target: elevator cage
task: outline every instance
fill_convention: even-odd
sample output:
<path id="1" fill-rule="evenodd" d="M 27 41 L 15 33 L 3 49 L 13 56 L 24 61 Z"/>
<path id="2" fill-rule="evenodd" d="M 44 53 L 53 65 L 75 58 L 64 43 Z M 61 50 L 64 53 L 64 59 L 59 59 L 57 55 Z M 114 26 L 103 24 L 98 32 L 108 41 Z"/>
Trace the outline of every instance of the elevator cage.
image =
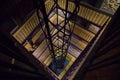
<path id="1" fill-rule="evenodd" d="M 68 51 L 69 45 L 70 47 L 71 36 L 73 32 L 75 25 L 75 23 L 73 24 L 70 23 L 71 18 L 75 18 L 75 14 L 76 16 L 79 10 L 79 0 L 75 0 L 72 2 L 74 7 L 72 11 L 69 13 L 67 12 L 69 12 L 68 8 L 71 1 L 67 0 L 65 0 L 65 6 L 60 6 L 59 3 L 60 0 L 53 0 L 54 4 L 49 12 L 47 11 L 46 10 L 45 5 L 45 1 L 43 0 L 39 0 L 36 2 L 37 8 L 37 16 L 39 20 L 39 22 L 42 17 L 44 20 L 45 25 L 46 26 L 42 27 L 42 31 L 43 31 L 45 36 L 47 45 L 49 49 L 49 51 L 52 57 L 52 69 L 56 71 L 57 69 L 61 69 L 64 68 L 66 60 L 66 58 Z M 51 20 L 53 19 L 49 18 L 52 12 L 56 13 L 55 14 L 56 19 L 53 21 Z M 53 27 L 57 29 L 55 31 L 53 28 Z M 41 13 L 42 15 L 42 16 L 38 14 Z M 62 20 L 60 16 L 64 17 L 62 18 Z M 54 12 L 53 10 L 54 7 Z M 75 19 L 74 21 L 76 21 Z"/>

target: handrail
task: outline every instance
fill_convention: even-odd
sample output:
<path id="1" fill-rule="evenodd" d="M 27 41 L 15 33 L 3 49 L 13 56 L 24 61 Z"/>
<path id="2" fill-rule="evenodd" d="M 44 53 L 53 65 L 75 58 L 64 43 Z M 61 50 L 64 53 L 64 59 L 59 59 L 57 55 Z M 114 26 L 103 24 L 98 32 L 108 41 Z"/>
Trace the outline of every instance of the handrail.
<path id="1" fill-rule="evenodd" d="M 87 21 L 98 26 L 99 27 L 103 26 L 107 19 L 112 17 L 112 14 L 107 13 L 99 9 L 89 5 L 89 4 L 81 2 L 80 2 L 79 6 L 80 8 L 77 15 L 78 16 L 82 19 Z M 74 8 L 74 4 L 71 2 L 73 1 L 69 2 L 69 6 L 70 6 L 68 10 L 68 12 L 72 14 L 72 12 L 71 12 Z M 59 3 L 60 6 L 64 6 L 66 5 L 64 3 L 66 2 L 63 0 L 60 2 Z M 64 11 L 64 7 L 60 8 L 62 7 L 59 7 L 60 9 Z"/>
<path id="2" fill-rule="evenodd" d="M 86 3 L 82 1 L 81 0 L 80 5 L 84 6 L 88 8 L 96 11 L 109 16 L 112 17 L 113 15 L 114 14 L 108 13 L 98 8 L 92 6 L 87 3 Z"/>

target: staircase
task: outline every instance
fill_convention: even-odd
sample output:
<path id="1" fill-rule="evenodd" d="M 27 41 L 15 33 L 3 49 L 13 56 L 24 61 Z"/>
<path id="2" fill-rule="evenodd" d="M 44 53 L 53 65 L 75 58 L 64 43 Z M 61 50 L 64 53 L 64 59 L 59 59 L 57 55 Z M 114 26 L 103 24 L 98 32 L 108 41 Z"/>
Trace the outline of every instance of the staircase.
<path id="1" fill-rule="evenodd" d="M 66 80 L 73 80 L 73 79 L 85 61 L 88 57 L 90 52 L 96 44 L 99 39 L 106 28 L 108 24 L 111 19 L 111 15 L 109 15 L 106 13 L 96 9 L 83 3 L 80 3 L 79 10 L 78 14 L 77 15 L 76 22 L 74 22 L 74 17 L 72 18 L 70 23 L 68 24 L 73 25 L 71 24 L 76 23 L 70 44 L 70 48 L 68 50 L 70 56 L 72 56 L 70 61 L 73 60 L 72 64 L 71 62 L 67 70 L 59 79 Z M 19 28 L 14 31 L 11 35 L 29 52 L 31 52 L 34 57 L 39 61 L 41 62 L 45 69 L 50 63 L 51 59 L 50 54 L 48 50 L 47 45 L 45 41 L 45 35 L 44 37 L 42 30 L 42 26 L 44 29 L 44 22 L 41 15 L 40 22 L 38 20 L 36 11 L 34 11 L 34 12 L 28 20 Z M 45 4 L 46 10 L 48 15 L 51 15 L 50 17 L 51 21 L 54 21 L 56 18 L 54 11 L 54 9 L 55 9 L 53 0 L 46 0 Z M 64 11 L 65 7 L 65 0 L 58 0 L 59 5 L 63 8 L 59 10 L 61 10 Z M 70 2 L 69 3 L 69 8 L 68 10 L 70 15 L 75 6 L 72 1 Z M 54 34 L 54 30 L 59 30 L 55 27 L 52 27 L 51 25 L 51 33 Z M 59 15 L 61 21 L 65 18 L 61 15 Z M 51 75 L 56 78 L 57 77 L 53 72 Z M 49 69 L 47 69 L 49 73 L 51 73 Z M 69 32 L 68 27 L 66 30 Z M 52 12 L 53 13 L 52 16 L 50 13 Z M 42 14 L 40 13 L 39 13 L 40 15 Z M 69 59 L 69 56 L 68 57 Z"/>

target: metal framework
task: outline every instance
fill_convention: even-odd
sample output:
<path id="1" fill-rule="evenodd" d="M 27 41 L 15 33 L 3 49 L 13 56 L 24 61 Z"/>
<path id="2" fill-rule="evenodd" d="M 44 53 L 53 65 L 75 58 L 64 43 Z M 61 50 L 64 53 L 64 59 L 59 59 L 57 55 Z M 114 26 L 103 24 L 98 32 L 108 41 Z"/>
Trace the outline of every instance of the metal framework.
<path id="1" fill-rule="evenodd" d="M 64 66 L 64 62 L 66 58 L 70 44 L 71 38 L 71 36 L 73 32 L 75 25 L 73 22 L 71 26 L 70 20 L 72 17 L 76 17 L 73 15 L 77 15 L 77 13 L 79 10 L 79 0 L 74 0 L 73 2 L 75 7 L 73 11 L 74 12 L 69 13 L 68 9 L 69 1 L 70 0 L 66 0 L 65 7 L 65 9 L 62 9 L 58 3 L 58 0 L 53 0 L 54 2 L 54 4 L 50 11 L 52 12 L 54 6 L 55 10 L 54 11 L 57 16 L 56 21 L 55 19 L 56 23 L 51 21 L 50 22 L 49 16 L 50 15 L 46 13 L 45 2 L 44 0 L 38 0 L 38 1 L 36 0 L 37 9 L 37 13 L 39 21 L 40 21 L 40 16 L 42 15 L 39 15 L 39 11 L 41 12 L 44 20 L 45 25 L 46 26 L 42 27 L 42 29 L 46 38 L 46 42 L 48 47 L 54 63 L 55 64 L 55 68 L 57 69 L 59 68 L 63 68 Z M 59 21 L 59 15 L 60 17 L 59 11 L 61 11 L 63 15 L 61 16 L 63 16 L 63 20 L 61 21 Z"/>

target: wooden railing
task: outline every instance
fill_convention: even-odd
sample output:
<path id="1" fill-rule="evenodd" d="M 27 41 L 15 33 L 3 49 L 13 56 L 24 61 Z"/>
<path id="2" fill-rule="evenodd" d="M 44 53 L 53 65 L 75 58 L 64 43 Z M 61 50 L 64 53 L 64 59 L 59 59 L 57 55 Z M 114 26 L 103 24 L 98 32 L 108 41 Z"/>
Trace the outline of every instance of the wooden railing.
<path id="1" fill-rule="evenodd" d="M 79 6 L 79 11 L 77 15 L 84 19 L 85 19 L 99 26 L 103 26 L 108 19 L 109 17 L 110 19 L 112 15 L 104 12 L 100 10 L 89 6 L 84 4 L 84 6 L 81 2 Z M 70 1 L 68 4 L 68 11 L 71 12 L 74 10 L 75 6 L 75 4 L 74 3 Z M 64 11 L 65 8 L 65 4 L 66 6 L 65 1 L 66 0 L 58 0 L 59 5 Z"/>
<path id="2" fill-rule="evenodd" d="M 87 20 L 96 24 L 100 26 L 103 26 L 107 20 L 107 19 L 111 17 L 107 15 L 102 13 L 103 12 L 99 12 L 92 9 L 85 7 L 87 6 L 80 5 L 80 10 L 79 8 L 78 16 L 79 16 Z"/>
<path id="3" fill-rule="evenodd" d="M 54 5 L 54 0 L 46 0 L 45 4 L 46 12 L 48 15 L 50 13 L 51 9 Z"/>
<path id="4" fill-rule="evenodd" d="M 77 25 L 76 26 L 74 30 L 74 33 L 82 38 L 87 41 L 90 42 L 95 35 L 95 34 L 92 33 L 84 29 Z"/>
<path id="5" fill-rule="evenodd" d="M 20 43 L 22 44 L 24 41 L 30 34 L 37 26 L 39 23 L 36 13 L 36 12 L 22 25 L 16 32 L 15 32 L 12 34 L 15 39 Z"/>

